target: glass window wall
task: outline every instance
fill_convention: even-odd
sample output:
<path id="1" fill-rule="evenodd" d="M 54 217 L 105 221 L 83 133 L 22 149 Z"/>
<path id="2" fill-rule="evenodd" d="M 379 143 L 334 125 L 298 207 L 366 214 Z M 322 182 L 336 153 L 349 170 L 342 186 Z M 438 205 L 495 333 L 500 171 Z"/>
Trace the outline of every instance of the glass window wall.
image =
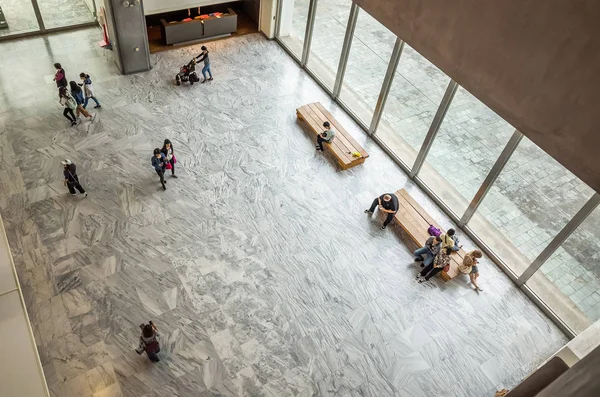
<path id="1" fill-rule="evenodd" d="M 1 2 L 0 1 L 1 15 L 5 18 L 5 23 L 0 23 L 0 37 L 23 33 L 38 31 L 39 27 L 35 13 L 31 2 L 26 0 L 6 0 Z M 2 66 L 2 57 L 0 57 L 0 66 Z"/>
<path id="2" fill-rule="evenodd" d="M 482 247 L 491 252 L 518 276 L 522 274 L 591 197 L 595 192 L 524 136 L 465 227 L 474 235 Z M 459 87 L 417 177 L 459 220 L 463 215 L 511 137 L 515 129 L 467 91 Z M 600 230 L 600 207 L 598 207 L 564 242 L 526 283 L 527 287 L 575 332 L 580 332 L 591 323 L 600 319 L 600 259 L 600 245 L 595 237 Z M 451 79 L 405 43 L 378 127 L 374 133 L 409 169 L 413 165 Z M 343 103 L 365 127 L 370 125 L 397 37 L 363 10 L 359 10 L 338 102 Z M 344 41 L 351 4 L 351 0 L 318 0 L 316 10 L 311 48 L 306 67 L 332 91 Z M 307 24 L 309 0 L 283 0 L 279 37 L 300 59 Z"/>
<path id="3" fill-rule="evenodd" d="M 376 20 L 363 10 L 360 10 L 349 55 L 348 61 L 340 94 L 340 99 L 365 125 L 369 125 L 377 102 L 396 39 L 396 36 Z"/>
<path id="4" fill-rule="evenodd" d="M 467 225 L 490 249 L 494 251 L 515 274 L 520 275 L 579 210 L 592 195 L 593 191 L 576 177 L 527 138 L 523 138 L 477 210 Z"/>
<path id="5" fill-rule="evenodd" d="M 352 1 L 350 0 L 319 0 L 317 6 L 310 51 L 307 67 L 332 91 L 334 86 L 338 65 L 340 58 Z"/>
<path id="6" fill-rule="evenodd" d="M 308 16 L 308 14 L 310 0 L 281 0 L 281 11 L 278 35 L 279 40 L 299 59 L 301 60 Z"/>
<path id="7" fill-rule="evenodd" d="M 459 217 L 463 214 L 508 141 L 514 132 L 514 128 L 467 91 L 461 87 L 457 91 L 422 167 L 419 173 L 419 178 Z"/>
<path id="8" fill-rule="evenodd" d="M 448 85 L 450 78 L 409 46 L 405 44 L 399 63 L 376 134 L 404 163 L 410 169 L 413 165 Z"/>
<path id="9" fill-rule="evenodd" d="M 570 327 L 578 333 L 584 330 L 592 323 L 600 319 L 600 241 L 597 236 L 600 229 L 600 207 L 597 207 L 590 215 L 565 241 L 527 282 L 528 286 Z"/>
<path id="10" fill-rule="evenodd" d="M 94 21 L 94 0 L 64 0 L 60 1 L 54 0 L 37 0 L 46 29 L 54 28 L 79 24 Z"/>

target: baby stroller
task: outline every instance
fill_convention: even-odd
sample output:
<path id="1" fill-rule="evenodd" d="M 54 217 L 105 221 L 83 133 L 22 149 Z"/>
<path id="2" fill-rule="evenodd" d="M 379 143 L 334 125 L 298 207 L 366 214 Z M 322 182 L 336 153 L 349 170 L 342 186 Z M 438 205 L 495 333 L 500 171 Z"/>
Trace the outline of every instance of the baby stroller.
<path id="1" fill-rule="evenodd" d="M 192 59 L 188 64 L 181 67 L 179 72 L 176 76 L 176 84 L 177 86 L 181 85 L 181 82 L 188 82 L 192 85 L 200 80 L 195 71 L 195 59 Z"/>

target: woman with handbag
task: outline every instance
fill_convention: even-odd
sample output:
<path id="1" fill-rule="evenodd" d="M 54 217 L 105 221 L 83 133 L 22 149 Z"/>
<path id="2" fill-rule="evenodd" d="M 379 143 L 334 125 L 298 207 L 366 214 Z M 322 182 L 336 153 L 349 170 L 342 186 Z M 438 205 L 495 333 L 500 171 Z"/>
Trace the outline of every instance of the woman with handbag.
<path id="1" fill-rule="evenodd" d="M 473 250 L 464 255 L 463 262 L 459 267 L 459 271 L 464 274 L 468 274 L 471 282 L 477 291 L 482 291 L 482 289 L 478 286 L 477 281 L 478 276 L 479 278 L 478 265 L 478 259 L 482 257 L 481 251 L 477 250 Z"/>
<path id="2" fill-rule="evenodd" d="M 141 355 L 145 351 L 149 359 L 153 362 L 159 362 L 160 358 L 157 356 L 160 351 L 160 347 L 158 338 L 159 336 L 157 328 L 151 320 L 148 324 L 141 324 L 140 327 L 142 331 L 138 348 L 136 350 L 137 353 Z"/>
<path id="3" fill-rule="evenodd" d="M 419 280 L 419 284 L 427 281 L 432 277 L 443 270 L 449 268 L 450 258 L 452 251 L 452 247 L 446 247 L 439 252 L 436 256 L 433 262 L 422 270 L 417 277 Z"/>
<path id="4" fill-rule="evenodd" d="M 165 139 L 161 151 L 165 156 L 167 160 L 166 169 L 170 169 L 172 173 L 172 177 L 174 178 L 178 178 L 175 174 L 175 165 L 177 162 L 174 152 L 173 146 L 170 140 L 169 139 Z"/>

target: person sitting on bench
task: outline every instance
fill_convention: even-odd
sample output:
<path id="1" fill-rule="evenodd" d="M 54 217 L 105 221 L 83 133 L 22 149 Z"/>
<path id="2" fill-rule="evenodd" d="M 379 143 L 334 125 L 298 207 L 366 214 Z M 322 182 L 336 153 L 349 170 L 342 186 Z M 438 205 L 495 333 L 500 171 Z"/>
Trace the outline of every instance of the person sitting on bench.
<path id="1" fill-rule="evenodd" d="M 447 247 L 452 248 L 453 251 L 459 251 L 462 246 L 458 244 L 458 239 L 455 235 L 456 231 L 452 228 L 451 228 L 445 233 L 440 235 L 441 240 L 442 244 L 442 249 L 447 248 Z"/>
<path id="2" fill-rule="evenodd" d="M 417 274 L 416 279 L 421 283 L 428 281 L 432 277 L 443 270 L 445 266 L 450 263 L 450 256 L 452 252 L 452 247 L 448 247 L 441 250 L 436 256 L 433 262 L 422 270 L 421 272 Z"/>
<path id="3" fill-rule="evenodd" d="M 370 208 L 364 211 L 366 213 L 373 214 L 378 205 L 379 210 L 388 214 L 381 228 L 382 230 L 386 228 L 388 224 L 392 221 L 399 208 L 399 204 L 398 199 L 395 194 L 391 193 L 387 193 L 379 197 L 374 200 Z"/>
<path id="4" fill-rule="evenodd" d="M 323 146 L 323 142 L 331 143 L 333 140 L 335 136 L 335 130 L 331 127 L 329 122 L 325 121 L 322 126 L 325 127 L 325 131 L 318 135 L 317 138 L 317 142 L 316 149 L 322 151 L 324 150 Z"/>
<path id="5" fill-rule="evenodd" d="M 426 241 L 424 247 L 417 249 L 414 253 L 416 262 L 423 262 L 420 267 L 428 266 L 431 264 L 436 256 L 440 252 L 442 244 L 441 236 L 430 236 Z M 422 257 L 425 255 L 425 258 Z"/>

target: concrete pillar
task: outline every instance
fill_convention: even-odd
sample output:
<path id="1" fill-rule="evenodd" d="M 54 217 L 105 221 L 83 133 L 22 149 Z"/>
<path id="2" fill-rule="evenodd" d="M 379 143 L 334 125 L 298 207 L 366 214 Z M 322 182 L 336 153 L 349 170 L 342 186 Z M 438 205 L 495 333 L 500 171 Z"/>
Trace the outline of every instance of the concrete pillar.
<path id="1" fill-rule="evenodd" d="M 148 39 L 143 4 L 142 0 L 104 0 L 107 17 L 107 23 L 116 63 L 123 74 L 128 74 L 146 71 L 151 69 L 150 63 Z"/>

